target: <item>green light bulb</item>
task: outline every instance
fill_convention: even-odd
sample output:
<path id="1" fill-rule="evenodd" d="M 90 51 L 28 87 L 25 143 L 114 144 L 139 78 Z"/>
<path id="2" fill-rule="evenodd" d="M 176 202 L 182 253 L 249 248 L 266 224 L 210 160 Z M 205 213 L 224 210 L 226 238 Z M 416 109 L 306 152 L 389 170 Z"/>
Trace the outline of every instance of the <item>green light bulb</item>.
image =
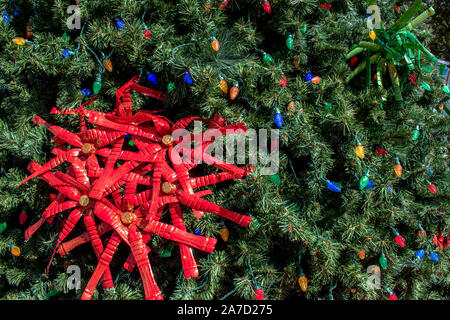
<path id="1" fill-rule="evenodd" d="M 293 36 L 289 33 L 287 38 L 286 41 L 286 45 L 289 50 L 291 50 L 292 49 L 294 45 L 294 41 Z"/>
<path id="2" fill-rule="evenodd" d="M 428 91 L 431 91 L 431 88 L 429 84 L 425 82 L 423 82 L 422 85 L 423 88 Z"/>
<path id="3" fill-rule="evenodd" d="M 162 249 L 159 254 L 161 258 L 167 258 L 171 257 L 171 252 L 170 250 Z"/>
<path id="4" fill-rule="evenodd" d="M 175 88 L 175 84 L 173 82 L 169 82 L 167 86 L 167 91 L 170 92 L 174 90 Z"/>
<path id="5" fill-rule="evenodd" d="M 99 93 L 102 87 L 101 74 L 98 74 L 96 80 L 93 84 L 93 91 L 95 95 Z"/>
<path id="6" fill-rule="evenodd" d="M 69 35 L 65 32 L 64 32 L 62 36 L 62 37 L 65 41 L 69 41 L 70 39 Z"/>
<path id="7" fill-rule="evenodd" d="M 128 143 L 131 147 L 134 147 L 135 145 L 135 143 L 130 139 Z"/>
<path id="8" fill-rule="evenodd" d="M 270 178 L 271 181 L 276 184 L 279 185 L 281 184 L 281 181 L 278 175 L 279 174 L 273 174 L 275 175 L 271 175 Z"/>
<path id="9" fill-rule="evenodd" d="M 274 61 L 271 55 L 266 53 L 264 53 L 263 57 L 263 61 L 268 64 L 270 64 L 274 63 Z"/>
<path id="10" fill-rule="evenodd" d="M 259 229 L 260 225 L 259 221 L 255 218 L 252 218 L 252 219 L 249 226 L 251 229 L 257 231 Z"/>
<path id="11" fill-rule="evenodd" d="M 301 25 L 301 30 L 304 34 L 307 30 L 307 26 L 306 23 L 302 22 Z"/>
<path id="12" fill-rule="evenodd" d="M 56 288 L 54 288 L 47 293 L 47 297 L 49 297 L 49 298 L 57 295 L 59 292 Z"/>
<path id="13" fill-rule="evenodd" d="M 366 187 L 369 182 L 369 169 L 364 176 L 360 179 L 360 190 L 362 190 Z"/>
<path id="14" fill-rule="evenodd" d="M 4 232 L 6 230 L 7 226 L 6 222 L 4 222 L 0 224 L 0 234 Z"/>
<path id="15" fill-rule="evenodd" d="M 387 268 L 387 264 L 388 262 L 386 257 L 384 253 L 382 251 L 380 258 L 379 257 L 379 262 L 382 268 L 382 269 L 386 269 Z"/>
<path id="16" fill-rule="evenodd" d="M 413 139 L 414 141 L 418 139 L 419 135 L 420 135 L 419 126 L 417 126 L 413 133 Z"/>
<path id="17" fill-rule="evenodd" d="M 327 103 L 324 108 L 326 108 L 324 109 L 328 111 L 332 109 L 332 104 L 331 103 Z"/>

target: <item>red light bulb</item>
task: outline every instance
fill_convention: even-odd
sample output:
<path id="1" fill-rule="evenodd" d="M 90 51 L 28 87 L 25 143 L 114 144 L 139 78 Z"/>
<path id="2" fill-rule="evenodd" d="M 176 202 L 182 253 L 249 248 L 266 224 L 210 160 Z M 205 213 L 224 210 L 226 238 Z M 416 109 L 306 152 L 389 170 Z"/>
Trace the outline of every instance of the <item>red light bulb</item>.
<path id="1" fill-rule="evenodd" d="M 375 151 L 377 155 L 387 155 L 388 153 L 388 151 L 382 148 L 377 148 Z"/>
<path id="2" fill-rule="evenodd" d="M 438 240 L 439 246 L 441 249 L 442 251 L 444 248 L 444 237 L 440 236 L 439 235 Z"/>
<path id="3" fill-rule="evenodd" d="M 433 234 L 433 240 L 432 240 L 436 247 L 437 245 L 438 247 L 438 242 L 437 235 L 435 234 Z"/>
<path id="4" fill-rule="evenodd" d="M 259 288 L 254 291 L 254 292 L 257 299 L 258 300 L 264 300 L 264 293 L 262 289 L 263 288 Z"/>
<path id="5" fill-rule="evenodd" d="M 145 38 L 151 38 L 151 33 L 149 29 L 147 29 L 143 31 L 143 34 Z"/>
<path id="6" fill-rule="evenodd" d="M 19 221 L 20 225 L 23 225 L 26 221 L 28 216 L 26 212 L 24 210 L 20 213 L 19 217 Z"/>
<path id="7" fill-rule="evenodd" d="M 223 10 L 228 4 L 228 0 L 223 0 L 219 8 L 219 10 Z"/>
<path id="8" fill-rule="evenodd" d="M 271 13 L 271 6 L 269 2 L 270 1 L 263 1 L 262 5 L 265 11 L 269 14 Z"/>
<path id="9" fill-rule="evenodd" d="M 286 87 L 287 85 L 287 79 L 285 75 L 281 75 L 279 80 L 278 80 L 282 87 Z"/>
<path id="10" fill-rule="evenodd" d="M 434 194 L 438 193 L 437 192 L 437 189 L 435 185 L 431 183 L 430 183 L 428 187 L 428 190 Z"/>
<path id="11" fill-rule="evenodd" d="M 357 63 L 358 59 L 356 56 L 354 56 L 350 58 L 350 66 L 352 67 Z"/>
<path id="12" fill-rule="evenodd" d="M 405 240 L 401 235 L 397 235 L 394 239 L 395 239 L 396 243 L 402 247 L 405 247 Z"/>
<path id="13" fill-rule="evenodd" d="M 389 295 L 389 300 L 398 300 L 398 299 L 395 293 L 393 293 Z"/>

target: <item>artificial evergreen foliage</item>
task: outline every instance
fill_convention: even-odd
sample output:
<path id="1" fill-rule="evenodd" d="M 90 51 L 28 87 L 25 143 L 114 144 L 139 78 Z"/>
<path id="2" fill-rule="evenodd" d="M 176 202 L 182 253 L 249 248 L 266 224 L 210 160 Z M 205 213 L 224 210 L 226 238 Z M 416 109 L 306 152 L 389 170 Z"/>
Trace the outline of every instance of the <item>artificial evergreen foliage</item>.
<path id="1" fill-rule="evenodd" d="M 82 246 L 63 256 L 56 255 L 49 275 L 45 272 L 66 212 L 25 241 L 23 232 L 39 219 L 55 191 L 38 177 L 19 187 L 19 182 L 29 175 L 27 165 L 31 160 L 41 164 L 51 160 L 54 143 L 46 129 L 33 123 L 35 114 L 74 133 L 78 131 L 78 118 L 49 114 L 53 107 L 74 109 L 98 92 L 98 99 L 88 108 L 106 113 L 115 107 L 115 91 L 137 74 L 140 85 L 165 92 L 167 98 L 163 103 L 136 93 L 131 94 L 133 109 L 167 110 L 165 115 L 174 121 L 183 117 L 196 116 L 209 119 L 218 113 L 230 123 L 245 122 L 247 129 L 280 129 L 279 170 L 276 177 L 261 174 L 262 162 L 244 179 L 214 185 L 208 200 L 231 210 L 254 217 L 259 222 L 244 228 L 207 213 L 203 219 L 196 219 L 192 213 L 184 216 L 188 231 L 219 239 L 214 253 L 195 252 L 199 265 L 200 277 L 187 279 L 182 274 L 177 245 L 155 235 L 148 243 L 153 272 L 165 299 L 256 299 L 254 290 L 261 286 L 266 299 L 304 299 L 387 300 L 392 292 L 401 300 L 431 299 L 444 300 L 449 298 L 448 274 L 449 195 L 447 94 L 443 89 L 440 63 L 432 64 L 421 58 L 427 71 L 414 70 L 416 78 L 411 78 L 405 64 L 397 65 L 403 101 L 397 101 L 389 76 L 384 77 L 384 87 L 377 87 L 376 64 L 345 82 L 360 63 L 371 58 L 364 54 L 356 55 L 358 61 L 352 67 L 346 57 L 359 41 L 370 41 L 365 8 L 374 3 L 379 6 L 384 27 L 389 28 L 417 1 L 301 0 L 270 0 L 270 14 L 264 9 L 260 0 L 230 0 L 227 6 L 220 10 L 221 1 L 191 0 L 168 1 L 94 0 L 90 1 L 0 0 L 0 231 L 0 284 L 0 299 L 79 299 L 82 291 L 68 290 L 66 267 L 77 264 L 81 270 L 81 288 L 85 287 L 97 264 L 96 256 L 90 246 Z M 142 284 L 137 269 L 130 273 L 122 267 L 129 253 L 125 247 L 120 247 L 110 268 L 115 284 L 115 290 L 103 291 L 99 285 L 93 299 L 144 299 Z M 430 27 L 432 16 L 410 32 L 439 59 L 445 59 L 441 50 L 434 52 L 430 45 L 435 37 L 443 37 Z M 81 29 L 69 29 L 67 7 L 76 4 L 80 7 Z M 381 274 L 381 286 L 377 290 L 368 286 L 369 266 L 378 266 Z M 449 7 L 435 1 L 424 1 L 424 10 L 433 5 L 438 16 Z M 239 91 L 234 99 L 219 85 L 222 78 L 230 89 L 237 84 Z M 278 109 L 283 119 L 281 129 L 273 119 Z M 299 286 L 299 275 L 308 278 L 306 291 Z M 373 183 L 360 189 L 360 181 L 365 175 Z M 355 149 L 360 142 L 364 149 L 363 159 L 356 154 Z M 27 220 L 21 225 L 18 218 L 23 209 L 27 212 Z M 395 240 L 397 233 L 404 238 L 405 246 L 401 247 Z M 225 226 L 229 230 L 227 242 L 220 237 Z M 13 43 L 14 37 L 27 39 L 24 45 Z M 13 246 L 21 248 L 19 257 L 10 253 Z M 380 258 L 384 254 L 387 260 L 386 268 L 381 268 Z M 398 163 L 403 168 L 400 177 L 393 168 Z M 77 236 L 85 230 L 79 226 L 70 236 Z M 111 73 L 104 64 L 108 58 L 112 65 Z M 220 44 L 217 52 L 212 45 L 214 39 Z M 437 193 L 429 191 L 430 183 L 436 187 Z"/>

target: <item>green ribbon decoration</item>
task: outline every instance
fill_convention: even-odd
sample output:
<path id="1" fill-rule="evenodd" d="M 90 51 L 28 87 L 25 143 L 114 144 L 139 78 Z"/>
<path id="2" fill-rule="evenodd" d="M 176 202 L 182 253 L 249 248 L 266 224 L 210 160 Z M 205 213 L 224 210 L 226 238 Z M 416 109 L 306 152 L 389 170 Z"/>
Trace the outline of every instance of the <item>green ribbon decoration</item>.
<path id="1" fill-rule="evenodd" d="M 352 57 L 365 52 L 365 58 L 361 62 L 346 79 L 346 83 L 349 83 L 353 78 L 364 70 L 366 70 L 366 89 L 369 90 L 371 81 L 371 65 L 376 63 L 377 86 L 383 89 L 383 74 L 387 69 L 389 73 L 393 90 L 395 101 L 402 103 L 403 99 L 402 95 L 403 83 L 410 73 L 415 71 L 422 76 L 420 59 L 424 58 L 434 64 L 438 63 L 438 59 L 426 49 L 411 31 L 413 29 L 435 13 L 434 9 L 430 7 L 414 18 L 426 5 L 420 0 L 416 0 L 412 6 L 397 20 L 393 26 L 388 29 L 381 28 L 376 30 L 377 36 L 374 41 L 360 41 L 346 56 L 346 60 Z M 432 70 L 429 66 L 422 69 L 427 72 Z M 400 76 L 398 71 L 403 71 Z M 374 2 L 369 0 L 367 3 Z"/>

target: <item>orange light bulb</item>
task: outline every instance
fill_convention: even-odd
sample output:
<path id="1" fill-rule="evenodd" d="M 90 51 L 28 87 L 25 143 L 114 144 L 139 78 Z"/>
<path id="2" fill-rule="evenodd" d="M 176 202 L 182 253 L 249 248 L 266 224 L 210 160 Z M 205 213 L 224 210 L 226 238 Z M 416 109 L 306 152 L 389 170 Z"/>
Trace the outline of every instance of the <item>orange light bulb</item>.
<path id="1" fill-rule="evenodd" d="M 365 250 L 357 250 L 358 256 L 361 260 L 364 260 L 365 258 Z"/>
<path id="2" fill-rule="evenodd" d="M 321 80 L 322 79 L 318 76 L 314 76 L 311 80 L 312 83 L 315 84 L 319 84 Z"/>
<path id="3" fill-rule="evenodd" d="M 220 48 L 220 44 L 218 40 L 214 38 L 213 38 L 211 42 L 212 49 L 217 52 L 217 50 L 218 52 Z"/>
<path id="4" fill-rule="evenodd" d="M 233 87 L 230 90 L 230 99 L 233 100 L 238 96 L 239 92 L 238 84 L 236 82 Z"/>
<path id="5" fill-rule="evenodd" d="M 113 67 L 111 62 L 108 58 L 104 63 L 104 65 L 105 69 L 109 72 L 112 72 L 113 71 Z"/>
<path id="6" fill-rule="evenodd" d="M 226 94 L 228 91 L 228 86 L 226 80 L 222 79 L 221 79 L 219 83 L 220 88 L 222 92 Z"/>
<path id="7" fill-rule="evenodd" d="M 373 40 L 377 39 L 376 38 L 376 34 L 372 29 L 369 33 L 369 37 Z"/>
<path id="8" fill-rule="evenodd" d="M 295 103 L 296 102 L 292 101 L 288 104 L 287 108 L 288 114 L 293 114 L 291 113 L 295 112 L 296 108 Z"/>
<path id="9" fill-rule="evenodd" d="M 359 144 L 355 149 L 355 151 L 357 155 L 360 159 L 363 159 L 364 157 L 364 148 L 363 146 Z"/>
<path id="10" fill-rule="evenodd" d="M 13 255 L 17 257 L 20 256 L 21 252 L 20 248 L 16 246 L 14 246 L 13 248 L 12 246 L 11 252 Z"/>
<path id="11" fill-rule="evenodd" d="M 394 170 L 397 176 L 400 177 L 401 177 L 403 168 L 402 167 L 400 164 L 396 164 L 394 167 Z"/>
<path id="12" fill-rule="evenodd" d="M 210 0 L 207 0 L 205 4 L 205 10 L 206 12 L 210 12 L 211 7 L 211 3 Z"/>
<path id="13" fill-rule="evenodd" d="M 306 277 L 307 276 L 301 275 L 303 276 L 299 276 L 298 281 L 298 283 L 302 291 L 305 292 L 307 291 L 308 281 Z"/>
<path id="14" fill-rule="evenodd" d="M 226 228 L 222 228 L 221 230 L 220 228 L 220 232 L 221 238 L 222 238 L 224 242 L 228 242 L 229 236 L 229 230 Z"/>

